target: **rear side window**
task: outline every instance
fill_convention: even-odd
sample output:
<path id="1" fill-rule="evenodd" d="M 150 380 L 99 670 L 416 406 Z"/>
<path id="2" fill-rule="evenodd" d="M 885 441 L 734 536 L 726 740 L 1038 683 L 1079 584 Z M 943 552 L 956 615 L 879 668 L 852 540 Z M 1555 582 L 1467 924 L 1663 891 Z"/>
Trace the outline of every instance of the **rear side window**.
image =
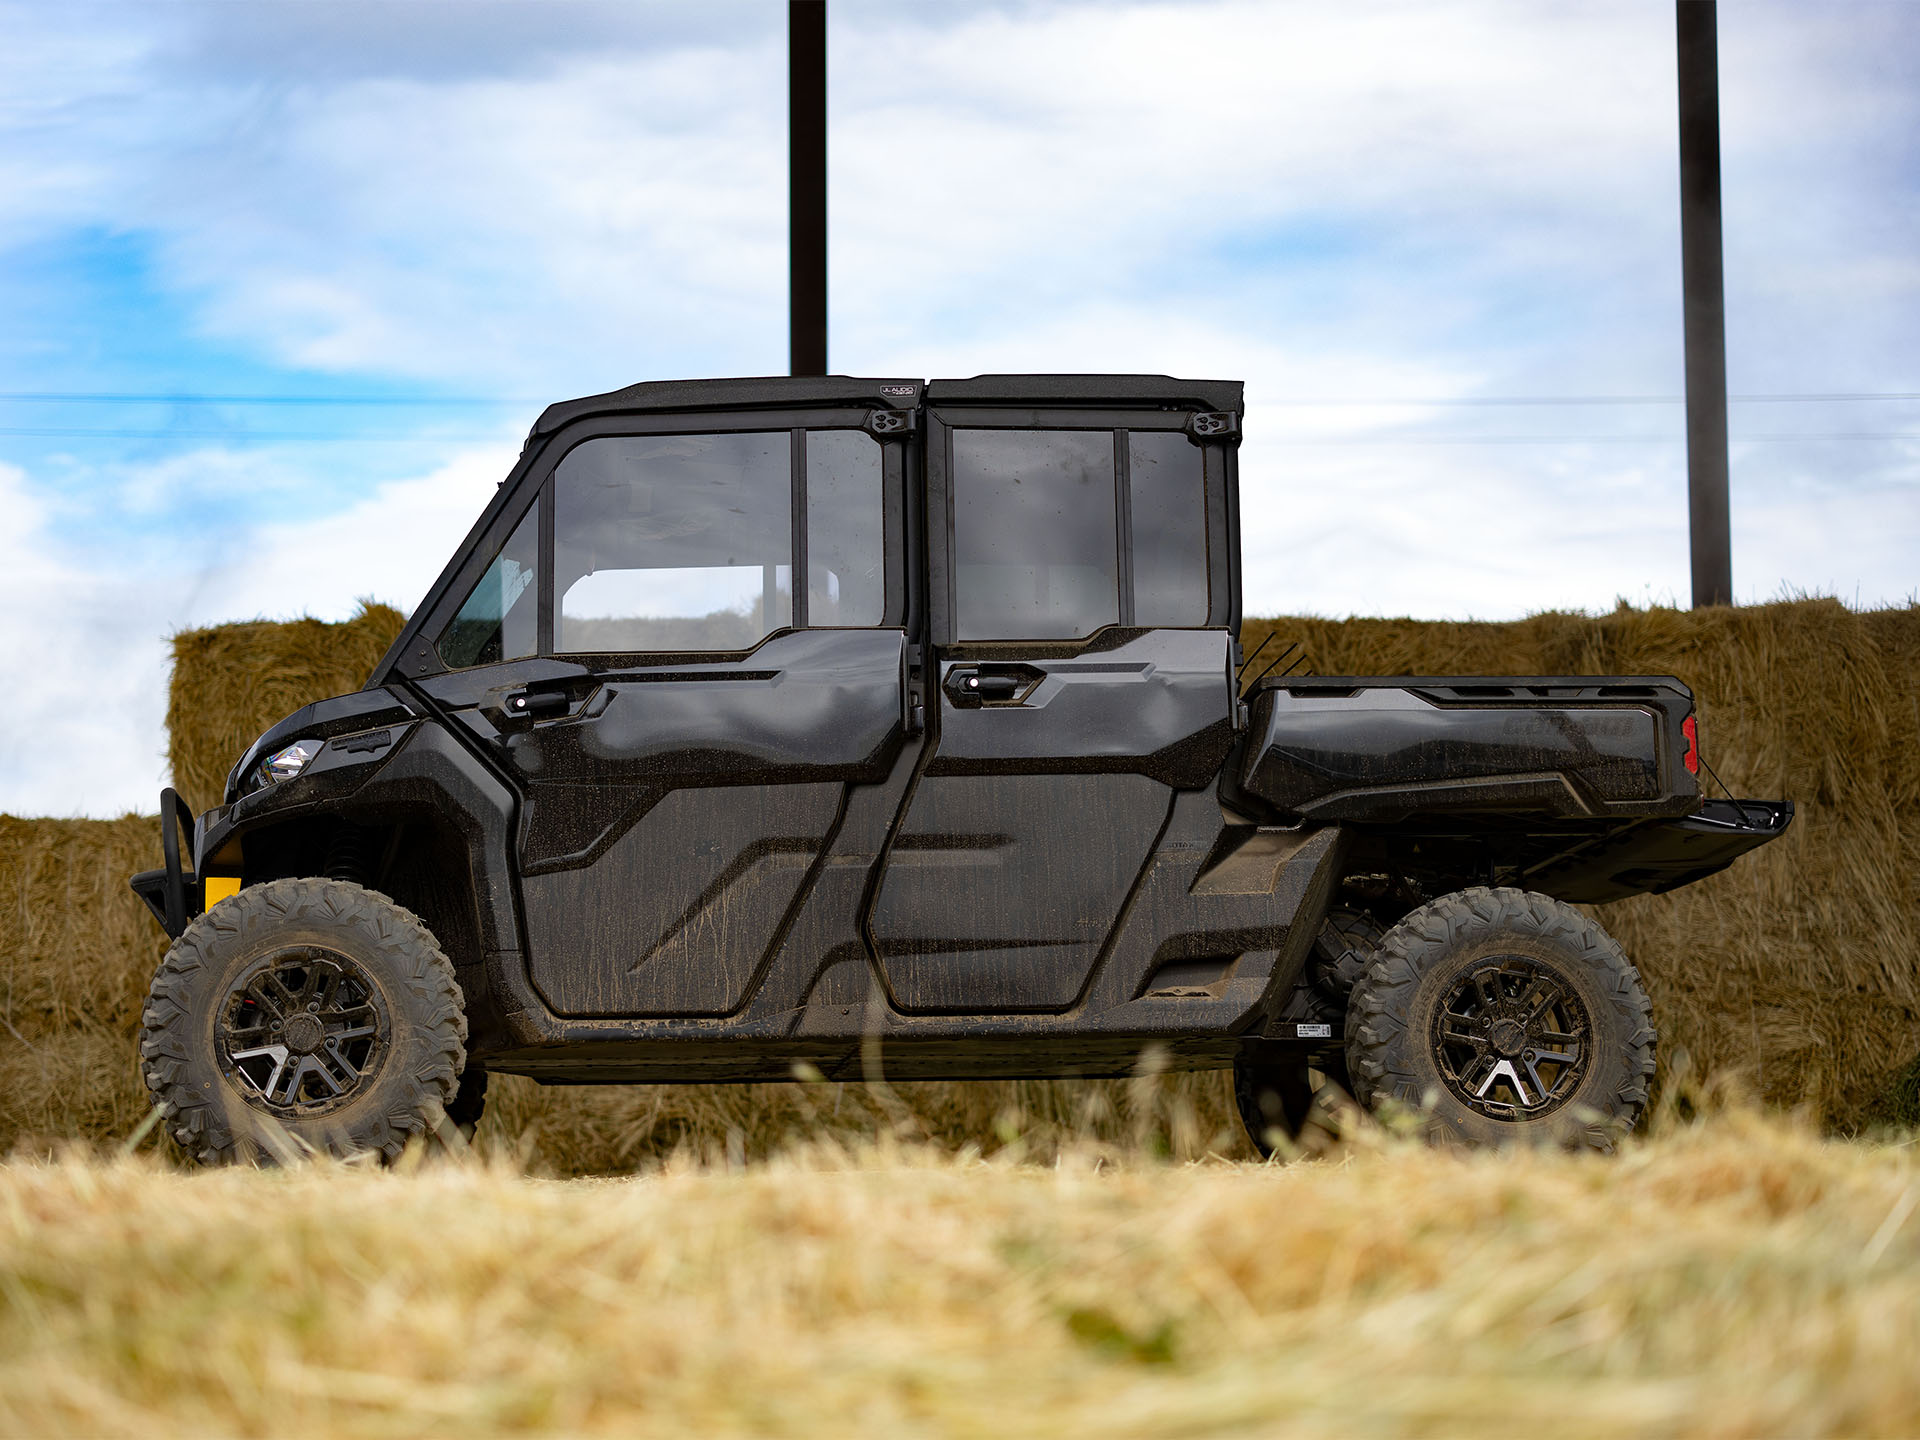
<path id="1" fill-rule="evenodd" d="M 743 650 L 792 622 L 792 439 L 784 431 L 604 438 L 586 441 L 567 454 L 554 473 L 555 650 L 560 653 Z"/>
<path id="2" fill-rule="evenodd" d="M 1209 590 L 1204 452 L 1181 431 L 984 429 L 954 428 L 950 433 L 953 534 L 954 638 L 961 641 L 1084 638 L 1106 625 L 1196 627 L 1209 623 Z"/>
<path id="3" fill-rule="evenodd" d="M 438 644 L 443 664 L 459 669 L 533 656 L 537 648 L 537 614 L 538 508 L 531 508 L 460 608 Z"/>
<path id="4" fill-rule="evenodd" d="M 1114 438 L 1111 432 L 957 429 L 952 432 L 955 635 L 959 640 L 1081 637 L 1119 620 Z"/>
<path id="5" fill-rule="evenodd" d="M 880 443 L 860 430 L 813 430 L 805 436 L 806 543 L 808 580 L 806 617 L 808 625 L 847 627 L 880 625 L 886 608 L 882 453 Z"/>
<path id="6" fill-rule="evenodd" d="M 1199 627 L 1208 623 L 1209 595 L 1203 453 L 1182 432 L 1132 431 L 1127 433 L 1128 479 L 1134 612 L 1132 623 L 1140 626 Z"/>

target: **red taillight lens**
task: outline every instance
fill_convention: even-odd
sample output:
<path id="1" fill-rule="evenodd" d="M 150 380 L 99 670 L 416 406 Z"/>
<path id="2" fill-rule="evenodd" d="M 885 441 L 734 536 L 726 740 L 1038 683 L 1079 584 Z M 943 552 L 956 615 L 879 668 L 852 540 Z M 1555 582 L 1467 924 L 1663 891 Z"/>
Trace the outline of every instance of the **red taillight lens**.
<path id="1" fill-rule="evenodd" d="M 1691 713 L 1684 720 L 1681 728 L 1687 741 L 1687 747 L 1683 756 L 1683 763 L 1688 772 L 1696 776 L 1699 772 L 1700 764 L 1696 719 Z"/>

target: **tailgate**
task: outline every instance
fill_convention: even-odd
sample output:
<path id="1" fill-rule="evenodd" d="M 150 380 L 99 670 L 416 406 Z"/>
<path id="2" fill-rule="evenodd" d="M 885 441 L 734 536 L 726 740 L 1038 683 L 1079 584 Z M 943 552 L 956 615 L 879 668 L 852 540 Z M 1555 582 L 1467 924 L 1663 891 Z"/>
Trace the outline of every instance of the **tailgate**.
<path id="1" fill-rule="evenodd" d="M 1743 854 L 1783 834 L 1793 818 L 1794 808 L 1791 801 L 1715 800 L 1704 802 L 1693 816 L 1652 821 L 1604 836 L 1527 871 L 1522 882 L 1526 887 L 1576 903 L 1599 903 L 1644 893 L 1662 893 L 1724 870 Z"/>

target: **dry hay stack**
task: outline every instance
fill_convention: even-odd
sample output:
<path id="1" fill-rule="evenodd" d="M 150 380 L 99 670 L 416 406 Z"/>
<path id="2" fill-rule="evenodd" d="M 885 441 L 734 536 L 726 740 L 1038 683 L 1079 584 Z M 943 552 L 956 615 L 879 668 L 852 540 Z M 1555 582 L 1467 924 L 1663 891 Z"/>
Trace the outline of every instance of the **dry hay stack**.
<path id="1" fill-rule="evenodd" d="M 1669 896 L 1626 901 L 1597 911 L 1647 975 L 1668 1058 L 1684 1047 L 1699 1068 L 1743 1070 L 1764 1095 L 1847 1129 L 1888 1115 L 1898 1078 L 1920 1045 L 1920 607 L 1856 613 L 1829 600 L 1697 612 L 1622 609 L 1600 617 L 1546 613 L 1515 623 L 1294 619 L 1248 621 L 1249 651 L 1269 632 L 1300 642 L 1316 674 L 1677 674 L 1700 696 L 1703 754 L 1736 794 L 1794 799 L 1800 810 L 1789 836 L 1717 877 Z M 1017 1130 L 1043 1152 L 1067 1136 L 1168 1145 L 1180 1152 L 1238 1144 L 1226 1086 L 1216 1074 L 1152 1085 L 1060 1082 L 819 1086 L 542 1088 L 509 1076 L 495 1081 L 485 1132 L 503 1140 L 528 1135 L 535 1165 L 565 1173 L 622 1168 L 686 1144 L 715 1156 L 764 1154 L 795 1132 L 892 1130 L 947 1145 L 994 1144 Z M 0 1150 L 22 1135 L 124 1135 L 144 1108 L 132 1059 L 139 1000 L 160 950 L 160 935 L 124 884 L 127 872 L 159 863 L 153 820 L 0 822 L 0 856 L 14 913 L 4 964 L 6 1028 L 0 1040 Z M 179 635 L 169 718 L 176 778 L 194 806 L 212 804 L 237 754 L 267 726 L 308 701 L 357 687 L 398 630 L 398 612 L 372 605 L 346 624 L 252 622 Z M 1920 1121 L 1920 1095 L 1907 1095 L 1902 1118 Z"/>
<path id="2" fill-rule="evenodd" d="M 343 624 L 306 618 L 289 622 L 251 621 L 180 632 L 173 640 L 174 661 L 167 716 L 173 783 L 196 813 L 219 803 L 229 771 L 249 744 L 273 723 L 312 701 L 359 689 L 400 630 L 405 618 L 391 606 L 363 601 L 358 613 Z"/>
<path id="3" fill-rule="evenodd" d="M 112 821 L 0 818 L 0 1087 L 0 1155 L 22 1137 L 107 1139 L 128 1134 L 149 1108 L 137 1070 L 134 1040 L 145 990 L 164 950 L 164 936 L 125 882 L 132 872 L 158 864 L 158 828 L 153 818 L 132 816 Z"/>

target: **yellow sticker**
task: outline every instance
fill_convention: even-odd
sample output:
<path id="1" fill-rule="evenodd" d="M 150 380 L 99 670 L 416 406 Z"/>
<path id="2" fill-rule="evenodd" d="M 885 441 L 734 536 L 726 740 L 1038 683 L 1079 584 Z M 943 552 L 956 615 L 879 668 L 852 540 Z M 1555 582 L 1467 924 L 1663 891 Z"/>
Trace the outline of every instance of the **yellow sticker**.
<path id="1" fill-rule="evenodd" d="M 207 876 L 204 881 L 205 905 L 208 910 L 221 901 L 239 893 L 242 887 L 242 878 L 237 876 Z"/>

